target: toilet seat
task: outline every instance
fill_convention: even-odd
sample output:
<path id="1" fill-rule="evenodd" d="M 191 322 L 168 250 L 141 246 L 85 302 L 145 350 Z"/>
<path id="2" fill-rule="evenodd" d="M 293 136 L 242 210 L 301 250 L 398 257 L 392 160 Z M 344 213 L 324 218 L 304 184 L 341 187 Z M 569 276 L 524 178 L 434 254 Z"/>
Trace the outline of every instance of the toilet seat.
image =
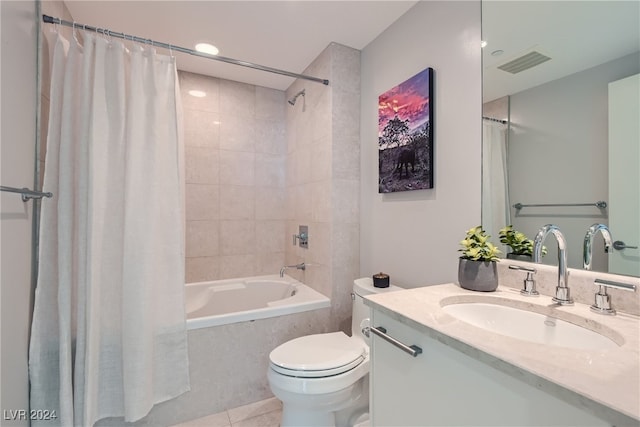
<path id="1" fill-rule="evenodd" d="M 318 378 L 338 375 L 354 368 L 361 364 L 365 359 L 368 349 L 365 343 L 357 339 L 352 338 L 341 332 L 304 336 L 287 342 L 279 346 L 270 353 L 271 369 L 283 375 L 301 378 Z"/>

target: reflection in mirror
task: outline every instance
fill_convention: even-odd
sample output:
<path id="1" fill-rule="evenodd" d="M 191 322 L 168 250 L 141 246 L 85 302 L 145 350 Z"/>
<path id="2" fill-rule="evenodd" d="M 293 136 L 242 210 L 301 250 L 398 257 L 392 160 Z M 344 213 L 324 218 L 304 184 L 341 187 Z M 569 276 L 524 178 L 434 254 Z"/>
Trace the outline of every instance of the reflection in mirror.
<path id="1" fill-rule="evenodd" d="M 622 241 L 628 246 L 640 246 L 640 159 L 638 130 L 640 94 L 634 86 L 640 72 L 640 1 L 492 1 L 482 0 L 483 71 L 483 116 L 498 120 L 483 119 L 483 226 L 496 242 L 500 228 L 510 224 L 532 239 L 544 224 L 557 224 L 567 239 L 570 268 L 583 268 L 583 242 L 588 229 L 594 222 L 608 225 L 614 241 Z M 640 276 L 640 249 L 624 249 L 605 254 L 603 237 L 598 233 L 593 244 L 592 270 Z M 557 265 L 556 245 L 547 245 L 549 251 L 542 261 L 546 264 Z M 626 100 L 618 100 L 616 93 L 626 94 Z M 515 207 L 518 203 L 525 205 L 553 205 Z M 627 130 L 616 130 L 620 126 L 627 126 Z"/>

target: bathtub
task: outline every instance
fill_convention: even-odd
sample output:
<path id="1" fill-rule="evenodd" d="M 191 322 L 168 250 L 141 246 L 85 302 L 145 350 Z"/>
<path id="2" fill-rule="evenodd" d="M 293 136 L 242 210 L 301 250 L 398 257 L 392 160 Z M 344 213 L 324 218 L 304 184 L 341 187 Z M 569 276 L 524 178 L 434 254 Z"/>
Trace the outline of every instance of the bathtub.
<path id="1" fill-rule="evenodd" d="M 277 275 L 269 275 L 235 279 L 192 283 L 186 284 L 185 303 L 187 318 L 187 329 L 190 330 L 256 320 L 330 307 L 330 299 L 298 281 L 286 275 L 282 278 Z"/>
<path id="2" fill-rule="evenodd" d="M 277 275 L 272 275 L 186 284 L 185 303 L 187 314 L 187 328 L 190 378 L 191 390 L 174 399 L 155 405 L 142 425 L 173 425 L 272 397 L 267 378 L 269 366 L 269 353 L 284 342 L 305 335 L 330 332 L 331 306 L 328 298 L 288 276 L 281 278 Z"/>

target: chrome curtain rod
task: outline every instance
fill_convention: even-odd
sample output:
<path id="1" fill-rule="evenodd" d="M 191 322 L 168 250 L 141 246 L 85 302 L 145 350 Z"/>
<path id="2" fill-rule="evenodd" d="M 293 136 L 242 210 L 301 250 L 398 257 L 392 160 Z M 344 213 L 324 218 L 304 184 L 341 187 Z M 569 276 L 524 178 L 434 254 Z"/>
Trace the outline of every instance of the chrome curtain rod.
<path id="1" fill-rule="evenodd" d="M 31 199 L 41 199 L 44 197 L 50 198 L 54 195 L 50 192 L 44 192 L 34 191 L 27 188 L 22 188 L 22 189 L 11 187 L 4 186 L 0 186 L 0 191 L 4 192 L 8 192 L 21 194 L 23 202 L 27 202 Z"/>
<path id="2" fill-rule="evenodd" d="M 572 206 L 570 207 L 577 206 L 594 206 L 600 209 L 607 209 L 607 202 L 603 201 L 598 201 L 594 203 L 582 203 L 560 204 L 527 204 L 517 203 L 512 206 L 517 210 L 519 210 L 525 207 L 567 207 Z"/>
<path id="3" fill-rule="evenodd" d="M 100 33 L 107 36 L 146 44 L 167 49 L 171 51 L 176 51 L 204 58 L 259 70 L 282 75 L 290 77 L 303 79 L 329 85 L 329 80 L 319 78 L 278 69 L 253 63 L 221 56 L 217 55 L 213 55 L 186 48 L 122 33 L 116 32 L 110 30 L 64 20 L 43 14 L 43 22 L 53 24 L 57 24 L 69 27 Z"/>
<path id="4" fill-rule="evenodd" d="M 482 118 L 486 120 L 487 120 L 500 123 L 503 124 L 507 124 L 508 122 L 509 121 L 495 118 L 484 116 Z"/>

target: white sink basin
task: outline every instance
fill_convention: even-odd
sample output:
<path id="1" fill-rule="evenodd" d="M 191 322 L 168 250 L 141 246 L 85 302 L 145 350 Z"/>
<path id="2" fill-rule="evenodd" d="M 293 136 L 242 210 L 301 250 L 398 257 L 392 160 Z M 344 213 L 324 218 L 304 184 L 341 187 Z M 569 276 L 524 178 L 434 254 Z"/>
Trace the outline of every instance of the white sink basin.
<path id="1" fill-rule="evenodd" d="M 477 327 L 496 333 L 531 342 L 562 347 L 581 349 L 594 349 L 598 350 L 615 348 L 620 347 L 615 341 L 599 333 L 565 321 L 534 312 L 495 304 L 475 302 L 456 303 L 443 306 L 442 310 L 453 317 Z"/>

